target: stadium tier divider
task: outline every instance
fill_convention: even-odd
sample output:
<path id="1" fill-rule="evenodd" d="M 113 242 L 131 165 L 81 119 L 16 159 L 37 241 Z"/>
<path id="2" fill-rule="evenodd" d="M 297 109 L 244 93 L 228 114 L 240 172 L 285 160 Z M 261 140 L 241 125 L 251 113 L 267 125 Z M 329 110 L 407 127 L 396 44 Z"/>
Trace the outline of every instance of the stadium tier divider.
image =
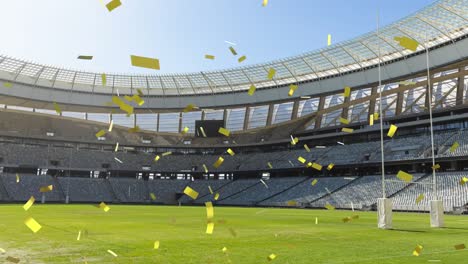
<path id="1" fill-rule="evenodd" d="M 311 177 L 305 177 L 304 180 L 300 181 L 289 187 L 279 192 L 269 196 L 256 202 L 256 205 L 261 205 L 261 203 L 272 198 L 276 196 L 280 196 L 283 193 L 305 182 L 307 182 L 313 178 Z"/>

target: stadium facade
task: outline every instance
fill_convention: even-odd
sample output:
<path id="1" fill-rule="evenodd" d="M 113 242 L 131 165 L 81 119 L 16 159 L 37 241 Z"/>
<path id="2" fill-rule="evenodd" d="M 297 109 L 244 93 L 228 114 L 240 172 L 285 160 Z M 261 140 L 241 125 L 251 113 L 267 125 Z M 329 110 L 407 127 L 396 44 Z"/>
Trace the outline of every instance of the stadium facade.
<path id="1" fill-rule="evenodd" d="M 381 111 L 385 132 L 392 124 L 398 126 L 397 136 L 385 138 L 384 147 L 388 196 L 394 198 L 394 208 L 400 210 L 428 211 L 431 194 L 443 199 L 446 212 L 463 212 L 468 203 L 468 184 L 461 184 L 468 162 L 468 5 L 466 0 L 440 0 L 420 11 L 383 28 L 348 41 L 294 57 L 263 64 L 219 71 L 188 74 L 137 76 L 84 72 L 42 65 L 0 55 L 0 102 L 1 106 L 0 197 L 2 201 L 26 201 L 32 193 L 49 202 L 182 203 L 202 203 L 212 199 L 218 193 L 215 203 L 222 205 L 323 207 L 328 204 L 341 208 L 374 209 L 381 194 L 379 175 L 381 169 L 380 124 L 369 125 L 369 120 Z M 438 191 L 432 194 L 429 185 L 398 182 L 395 174 L 400 170 L 412 172 L 414 182 L 425 183 L 431 181 L 431 143 L 429 129 L 429 107 L 433 109 L 435 157 L 441 168 L 437 171 Z M 229 137 L 200 137 L 195 131 L 195 120 L 224 120 L 226 128 L 232 132 Z M 145 104 L 135 106 L 133 114 L 128 115 L 111 103 L 113 96 L 136 95 L 140 89 Z M 394 38 L 403 36 L 410 37 L 420 43 L 415 51 L 403 48 Z M 200 191 L 200 198 L 193 201 L 181 195 L 186 185 Z M 55 185 L 54 191 L 40 194 L 37 186 Z M 111 119 L 115 127 L 113 131 L 97 137 L 96 132 L 108 129 Z M 427 199 L 414 203 L 420 193 L 427 193 Z M 299 85 L 293 95 L 287 95 L 291 85 Z M 351 87 L 350 96 L 343 96 L 344 87 Z M 257 89 L 251 97 L 247 92 L 253 84 Z M 212 166 L 220 157 L 225 160 L 220 166 Z M 277 72 L 272 79 L 267 78 L 271 68 Z M 183 111 L 190 104 L 198 107 L 190 111 Z M 341 132 L 343 128 L 354 129 L 352 133 Z M 229 147 L 237 154 L 231 155 L 226 151 Z M 151 199 L 151 193 L 157 194 L 157 200 Z M 139 126 L 140 131 L 127 131 Z M 53 108 L 60 105 L 60 114 Z M 452 150 L 454 142 L 460 145 Z"/>

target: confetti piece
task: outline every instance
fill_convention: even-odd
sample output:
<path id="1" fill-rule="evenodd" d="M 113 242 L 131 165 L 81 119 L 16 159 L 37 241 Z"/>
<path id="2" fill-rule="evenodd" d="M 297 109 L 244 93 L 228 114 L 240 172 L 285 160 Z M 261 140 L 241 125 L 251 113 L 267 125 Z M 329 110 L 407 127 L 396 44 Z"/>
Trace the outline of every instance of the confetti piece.
<path id="1" fill-rule="evenodd" d="M 188 133 L 189 131 L 189 127 L 184 127 L 183 131 L 181 132 L 184 134 Z"/>
<path id="2" fill-rule="evenodd" d="M 415 203 L 416 201 L 416 204 L 419 204 L 424 198 L 425 197 L 424 194 L 420 194 L 416 199 Z"/>
<path id="3" fill-rule="evenodd" d="M 298 161 L 304 164 L 306 161 L 306 159 L 300 156 L 299 158 L 298 156 Z"/>
<path id="4" fill-rule="evenodd" d="M 297 90 L 298 86 L 296 85 L 291 84 L 289 87 L 290 87 L 290 89 L 288 93 L 288 95 L 289 97 L 293 96 L 294 92 Z"/>
<path id="5" fill-rule="evenodd" d="M 406 182 L 411 182 L 411 181 L 413 177 L 411 174 L 405 172 L 400 170 L 397 174 L 396 177 Z"/>
<path id="6" fill-rule="evenodd" d="M 271 163 L 272 162 L 268 162 L 267 164 L 270 169 L 273 169 L 273 167 Z"/>
<path id="7" fill-rule="evenodd" d="M 154 159 L 155 162 L 159 160 L 160 158 L 159 154 L 158 156 L 157 154 L 156 157 Z"/>
<path id="8" fill-rule="evenodd" d="M 270 80 L 272 80 L 274 77 L 276 73 L 276 70 L 272 68 L 270 68 L 268 72 L 267 78 Z"/>
<path id="9" fill-rule="evenodd" d="M 346 124 L 349 124 L 349 120 L 345 118 L 340 117 L 340 123 L 348 125 Z"/>
<path id="10" fill-rule="evenodd" d="M 2 248 L 0 248 L 0 253 L 6 253 L 6 251 Z"/>
<path id="11" fill-rule="evenodd" d="M 374 115 L 370 115 L 369 118 L 369 125 L 372 126 L 374 125 Z"/>
<path id="12" fill-rule="evenodd" d="M 205 202 L 207 217 L 208 221 L 209 220 L 213 219 L 214 215 L 214 210 L 212 202 Z"/>
<path id="13" fill-rule="evenodd" d="M 123 162 L 119 159 L 116 157 L 114 157 L 114 161 L 115 160 L 120 163 L 123 164 Z"/>
<path id="14" fill-rule="evenodd" d="M 136 94 L 132 96 L 132 100 L 138 105 L 141 106 L 146 102 L 138 95 Z"/>
<path id="15" fill-rule="evenodd" d="M 214 60 L 215 58 L 215 56 L 213 55 L 206 54 L 205 57 L 205 59 Z"/>
<path id="16" fill-rule="evenodd" d="M 266 7 L 268 3 L 268 0 L 263 0 L 262 5 L 264 7 Z"/>
<path id="17" fill-rule="evenodd" d="M 455 150 L 459 147 L 459 144 L 456 140 L 451 147 L 450 149 L 450 153 L 451 151 L 452 153 L 456 151 Z"/>
<path id="18" fill-rule="evenodd" d="M 197 107 L 193 104 L 188 104 L 183 110 L 183 112 L 189 112 L 195 109 Z"/>
<path id="19" fill-rule="evenodd" d="M 213 194 L 213 191 L 210 185 L 208 187 L 210 194 Z"/>
<path id="20" fill-rule="evenodd" d="M 230 48 L 229 46 L 229 49 L 234 56 L 238 55 L 237 54 L 236 50 L 231 46 Z"/>
<path id="21" fill-rule="evenodd" d="M 241 63 L 246 59 L 246 56 L 245 55 L 243 56 L 239 58 L 238 57 L 238 62 Z"/>
<path id="22" fill-rule="evenodd" d="M 190 197 L 194 200 L 196 200 L 199 194 L 198 192 L 191 188 L 192 187 L 187 186 L 184 190 L 184 194 L 188 195 Z"/>
<path id="23" fill-rule="evenodd" d="M 153 249 L 159 249 L 160 243 L 160 241 L 155 241 L 153 247 Z"/>
<path id="24" fill-rule="evenodd" d="M 466 248 L 465 244 L 459 244 L 454 246 L 456 250 L 462 250 Z"/>
<path id="25" fill-rule="evenodd" d="M 418 46 L 419 46 L 419 43 L 415 40 L 405 36 L 401 37 L 394 37 L 394 40 L 400 43 L 399 44 L 399 45 L 406 49 L 408 49 L 412 51 L 416 51 Z"/>
<path id="26" fill-rule="evenodd" d="M 413 252 L 413 256 L 418 256 L 420 255 L 423 248 L 423 246 L 419 245 L 417 245 Z"/>
<path id="27" fill-rule="evenodd" d="M 214 168 L 218 168 L 224 161 L 224 158 L 220 157 L 218 159 L 213 165 Z"/>
<path id="28" fill-rule="evenodd" d="M 127 130 L 129 131 L 127 132 L 131 133 L 135 133 L 140 132 L 140 127 L 138 126 L 136 126 Z"/>
<path id="29" fill-rule="evenodd" d="M 208 173 L 209 172 L 207 167 L 204 163 L 203 166 L 203 167 L 205 171 L 205 173 Z"/>
<path id="30" fill-rule="evenodd" d="M 81 235 L 81 229 L 78 233 L 77 237 L 77 241 L 80 241 Z"/>
<path id="31" fill-rule="evenodd" d="M 223 247 L 222 250 L 223 253 L 226 253 L 227 252 L 227 248 L 225 247 Z"/>
<path id="32" fill-rule="evenodd" d="M 136 89 L 139 96 L 143 97 L 144 95 L 143 91 L 140 89 L 138 88 Z"/>
<path id="33" fill-rule="evenodd" d="M 297 202 L 293 200 L 289 201 L 287 203 L 288 206 L 296 206 L 297 204 Z"/>
<path id="34" fill-rule="evenodd" d="M 318 180 L 316 179 L 314 179 L 311 183 L 312 186 L 315 186 L 317 184 Z"/>
<path id="35" fill-rule="evenodd" d="M 249 89 L 248 91 L 248 95 L 251 96 L 255 93 L 256 89 L 255 85 L 252 84 Z"/>
<path id="36" fill-rule="evenodd" d="M 104 85 L 105 87 L 107 83 L 107 79 L 106 74 L 101 74 L 101 79 L 103 87 Z"/>
<path id="37" fill-rule="evenodd" d="M 392 124 L 390 127 L 390 128 L 387 135 L 390 137 L 393 137 L 398 128 L 397 126 Z"/>
<path id="38" fill-rule="evenodd" d="M 102 202 L 99 204 L 99 208 L 103 209 L 104 212 L 108 212 L 110 209 L 110 208 L 106 203 Z"/>
<path id="39" fill-rule="evenodd" d="M 214 226 L 214 222 L 209 222 L 207 223 L 206 234 L 213 234 Z"/>
<path id="40" fill-rule="evenodd" d="M 29 229 L 35 233 L 37 233 L 42 227 L 36 220 L 31 217 L 28 217 L 24 222 L 24 223 Z"/>
<path id="41" fill-rule="evenodd" d="M 317 226 L 318 222 L 318 217 L 316 217 L 315 219 L 315 223 Z"/>
<path id="42" fill-rule="evenodd" d="M 20 259 L 18 258 L 13 257 L 9 256 L 5 259 L 8 261 L 14 263 L 19 263 L 20 261 Z"/>
<path id="43" fill-rule="evenodd" d="M 220 127 L 218 131 L 218 133 L 219 133 L 227 137 L 229 137 L 230 133 L 231 132 L 227 129 L 222 127 Z"/>
<path id="44" fill-rule="evenodd" d="M 154 193 L 150 193 L 150 197 L 154 202 L 156 199 L 156 195 Z"/>
<path id="45" fill-rule="evenodd" d="M 292 138 L 293 137 L 291 136 L 292 139 L 291 142 L 292 145 L 296 145 L 299 141 L 299 138 L 298 137 Z"/>
<path id="46" fill-rule="evenodd" d="M 85 55 L 80 55 L 76 58 L 78 59 L 85 60 L 92 60 L 93 58 L 93 56 Z"/>
<path id="47" fill-rule="evenodd" d="M 227 151 L 232 157 L 233 155 L 234 157 L 235 153 L 232 149 L 228 148 Z"/>
<path id="48" fill-rule="evenodd" d="M 335 208 L 335 207 L 328 203 L 325 205 L 325 208 L 328 210 L 334 210 Z"/>
<path id="49" fill-rule="evenodd" d="M 233 237 L 237 237 L 237 232 L 232 228 L 230 228 L 228 229 Z"/>
<path id="50" fill-rule="evenodd" d="M 28 211 L 33 204 L 34 204 L 35 200 L 34 196 L 31 196 L 29 200 L 23 205 L 23 209 L 26 211 Z"/>
<path id="51" fill-rule="evenodd" d="M 40 187 L 40 192 L 42 193 L 49 192 L 53 190 L 53 185 L 50 185 L 46 186 Z"/>
<path id="52" fill-rule="evenodd" d="M 277 255 L 273 254 L 271 254 L 267 257 L 268 261 L 271 261 L 277 258 Z"/>
<path id="53" fill-rule="evenodd" d="M 341 132 L 342 130 L 342 132 L 351 133 L 355 130 L 354 129 L 348 128 L 342 128 Z"/>
<path id="54" fill-rule="evenodd" d="M 344 92 L 343 96 L 345 97 L 349 97 L 351 93 L 351 88 L 347 86 L 344 88 Z"/>
<path id="55" fill-rule="evenodd" d="M 164 157 L 165 156 L 171 155 L 173 153 L 169 151 L 170 152 L 165 152 L 160 155 Z"/>
<path id="56" fill-rule="evenodd" d="M 265 187 L 266 188 L 268 189 L 269 188 L 265 181 L 262 179 L 260 179 L 260 181 Z"/>
<path id="57" fill-rule="evenodd" d="M 327 40 L 327 44 L 329 47 L 332 43 L 332 38 L 331 34 L 328 34 Z"/>
<path id="58" fill-rule="evenodd" d="M 311 151 L 307 144 L 304 144 L 304 148 L 307 152 L 311 152 Z"/>
<path id="59" fill-rule="evenodd" d="M 335 164 L 331 163 L 327 166 L 327 170 L 329 170 L 329 171 L 333 169 L 334 165 Z"/>
<path id="60" fill-rule="evenodd" d="M 106 132 L 105 130 L 101 130 L 99 131 L 94 135 L 98 138 L 103 136 L 107 133 Z"/>
<path id="61" fill-rule="evenodd" d="M 379 113 L 374 113 L 373 116 L 374 121 L 378 120 L 379 118 Z"/>
<path id="62" fill-rule="evenodd" d="M 133 66 L 151 69 L 159 70 L 160 68 L 159 60 L 154 58 L 143 57 L 139 56 L 131 55 L 131 63 Z"/>
<path id="63" fill-rule="evenodd" d="M 311 167 L 319 171 L 323 170 L 322 169 L 322 165 L 321 165 L 317 163 L 312 163 Z"/>
<path id="64" fill-rule="evenodd" d="M 106 3 L 106 8 L 107 8 L 109 12 L 111 12 L 116 8 L 120 6 L 121 6 L 121 1 L 119 0 L 112 0 L 112 1 L 107 4 Z"/>
<path id="65" fill-rule="evenodd" d="M 346 217 L 341 220 L 345 223 L 352 221 L 351 220 L 353 219 L 350 217 Z"/>
<path id="66" fill-rule="evenodd" d="M 60 115 L 62 114 L 62 111 L 58 104 L 55 102 L 53 102 L 54 108 L 57 114 Z"/>
<path id="67" fill-rule="evenodd" d="M 436 170 L 441 168 L 440 164 L 436 164 L 430 168 L 434 169 L 432 170 Z"/>
<path id="68" fill-rule="evenodd" d="M 16 183 L 19 183 L 20 182 L 20 178 L 18 173 L 16 173 Z"/>
<path id="69" fill-rule="evenodd" d="M 13 84 L 9 82 L 4 82 L 3 86 L 7 88 L 12 88 L 13 86 Z"/>
<path id="70" fill-rule="evenodd" d="M 220 194 L 218 193 L 216 193 L 214 197 L 214 201 L 215 199 L 217 201 L 219 198 Z"/>
<path id="71" fill-rule="evenodd" d="M 110 250 L 107 250 L 108 253 L 115 257 L 119 257 L 118 256 L 116 253 L 109 249 Z"/>
<path id="72" fill-rule="evenodd" d="M 462 177 L 461 181 L 460 179 L 460 184 L 463 185 L 467 183 L 468 182 L 468 178 L 466 177 Z"/>
<path id="73" fill-rule="evenodd" d="M 204 138 L 206 138 L 207 137 L 203 127 L 201 127 L 199 128 L 201 133 Z"/>

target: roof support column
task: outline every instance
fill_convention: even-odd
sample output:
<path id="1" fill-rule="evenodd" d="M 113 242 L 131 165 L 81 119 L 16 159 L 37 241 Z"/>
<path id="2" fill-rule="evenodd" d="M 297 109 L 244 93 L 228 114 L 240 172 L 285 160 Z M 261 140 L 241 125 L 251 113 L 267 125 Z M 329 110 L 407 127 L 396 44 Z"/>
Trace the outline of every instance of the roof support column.
<path id="1" fill-rule="evenodd" d="M 178 132 L 179 134 L 182 130 L 182 112 L 180 112 L 179 115 L 179 121 Z"/>
<path id="2" fill-rule="evenodd" d="M 270 126 L 272 123 L 273 116 L 274 104 L 269 104 L 268 109 L 267 119 L 266 126 Z"/>
<path id="3" fill-rule="evenodd" d="M 293 107 L 291 116 L 291 120 L 296 119 L 298 116 L 298 111 L 300 100 L 295 100 L 293 104 Z"/>
<path id="4" fill-rule="evenodd" d="M 223 116 L 224 126 L 226 129 L 227 123 L 227 119 L 228 113 L 227 109 L 224 109 L 223 112 Z"/>
<path id="5" fill-rule="evenodd" d="M 377 94 L 378 93 L 377 89 L 379 88 L 377 87 L 372 87 L 371 90 L 371 99 L 369 101 L 369 107 L 368 116 L 368 120 L 370 120 L 370 116 L 374 114 L 376 111 L 376 107 L 375 109 L 376 104 L 376 100 L 373 96 Z"/>
<path id="6" fill-rule="evenodd" d="M 395 116 L 399 116 L 402 112 L 402 108 L 404 96 L 404 92 L 400 91 L 397 94 L 397 99 L 396 103 Z M 403 86 L 400 83 L 399 87 Z"/>
<path id="7" fill-rule="evenodd" d="M 349 108 L 348 104 L 350 101 L 350 99 L 351 95 L 347 97 L 344 97 L 344 102 L 342 103 L 346 106 L 343 107 L 341 117 L 345 119 L 348 119 L 349 113 Z"/>
<path id="8" fill-rule="evenodd" d="M 462 105 L 464 102 L 464 93 L 463 95 L 464 89 L 464 83 L 465 75 L 461 74 L 458 77 L 457 85 L 456 98 L 456 105 Z M 463 72 L 464 71 L 464 67 L 460 67 L 459 70 L 459 72 Z"/>
<path id="9" fill-rule="evenodd" d="M 324 109 L 325 100 L 326 96 L 322 95 L 321 94 L 319 101 L 318 109 L 317 111 L 319 112 Z M 315 121 L 315 126 L 314 128 L 316 129 L 321 127 L 322 119 L 322 114 L 318 115 L 317 114 Z"/>
<path id="10" fill-rule="evenodd" d="M 246 109 L 244 121 L 243 130 L 247 130 L 248 128 L 248 126 L 250 118 L 250 106 L 247 106 Z"/>

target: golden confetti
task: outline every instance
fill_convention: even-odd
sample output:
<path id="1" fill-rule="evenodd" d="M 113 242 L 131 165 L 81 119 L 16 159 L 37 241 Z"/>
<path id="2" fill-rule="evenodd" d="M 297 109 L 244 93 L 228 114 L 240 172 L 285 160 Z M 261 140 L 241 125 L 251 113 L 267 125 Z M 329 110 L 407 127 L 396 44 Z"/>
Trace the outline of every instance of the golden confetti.
<path id="1" fill-rule="evenodd" d="M 19 183 L 20 182 L 20 178 L 18 173 L 16 173 L 16 183 Z"/>
<path id="2" fill-rule="evenodd" d="M 334 165 L 335 164 L 331 163 L 327 166 L 327 170 L 329 170 L 329 171 L 333 169 Z"/>
<path id="3" fill-rule="evenodd" d="M 236 50 L 231 46 L 230 48 L 229 46 L 229 49 L 234 56 L 238 55 L 237 54 Z"/>
<path id="4" fill-rule="evenodd" d="M 322 165 L 321 165 L 317 163 L 312 163 L 311 167 L 319 171 L 323 170 L 322 169 Z"/>
<path id="5" fill-rule="evenodd" d="M 249 89 L 248 91 L 248 95 L 251 96 L 255 93 L 256 89 L 256 86 L 252 84 Z"/>
<path id="6" fill-rule="evenodd" d="M 14 263 L 18 263 L 21 261 L 19 260 L 21 259 L 17 258 L 10 256 L 9 256 L 5 259 L 8 261 Z"/>
<path id="7" fill-rule="evenodd" d="M 349 120 L 345 118 L 340 117 L 340 123 L 348 125 L 346 124 L 349 124 Z"/>
<path id="8" fill-rule="evenodd" d="M 298 161 L 304 164 L 306 161 L 306 159 L 300 156 L 296 159 L 298 159 Z"/>
<path id="9" fill-rule="evenodd" d="M 400 43 L 399 44 L 399 45 L 406 49 L 408 49 L 412 51 L 416 51 L 418 46 L 419 46 L 419 43 L 415 40 L 405 36 L 401 36 L 403 37 L 394 37 L 394 40 Z"/>
<path id="10" fill-rule="evenodd" d="M 214 216 L 214 208 L 212 202 L 205 202 L 207 217 L 208 220 L 212 220 Z"/>
<path id="11" fill-rule="evenodd" d="M 194 200 L 196 200 L 199 194 L 199 193 L 191 188 L 192 187 L 187 186 L 184 190 L 184 194 L 188 195 L 190 197 Z"/>
<path id="12" fill-rule="evenodd" d="M 120 6 L 121 6 L 121 1 L 119 0 L 113 0 L 107 4 L 106 5 L 107 8 L 109 12 L 111 12 L 116 8 Z"/>
<path id="13" fill-rule="evenodd" d="M 268 261 L 271 261 L 277 258 L 277 255 L 273 254 L 270 254 L 267 258 Z"/>
<path id="14" fill-rule="evenodd" d="M 392 124 L 390 127 L 390 128 L 387 135 L 390 137 L 393 137 L 398 128 L 397 126 Z"/>
<path id="15" fill-rule="evenodd" d="M 411 174 L 405 172 L 400 170 L 397 174 L 396 177 L 406 182 L 411 182 L 413 177 Z"/>
<path id="16" fill-rule="evenodd" d="M 208 173 L 209 172 L 207 167 L 204 163 L 203 166 L 203 167 L 205 171 L 205 173 Z"/>
<path id="17" fill-rule="evenodd" d="M 342 128 L 342 130 L 340 131 L 348 133 L 353 133 L 354 129 L 350 128 Z"/>
<path id="18" fill-rule="evenodd" d="M 344 88 L 344 92 L 343 96 L 345 97 L 349 97 L 351 93 L 351 88 L 347 86 Z"/>
<path id="19" fill-rule="evenodd" d="M 242 55 L 239 59 L 238 57 L 238 63 L 242 63 L 246 58 L 245 54 L 243 57 Z"/>
<path id="20" fill-rule="evenodd" d="M 216 193 L 214 197 L 214 199 L 216 202 L 219 198 L 220 194 L 218 193 Z"/>
<path id="21" fill-rule="evenodd" d="M 105 130 L 101 130 L 99 131 L 94 135 L 98 138 L 103 136 L 107 133 L 106 132 Z"/>
<path id="22" fill-rule="evenodd" d="M 7 88 L 12 88 L 13 86 L 13 84 L 9 82 L 4 82 L 3 86 Z"/>
<path id="23" fill-rule="evenodd" d="M 153 201 L 157 199 L 155 194 L 154 193 L 150 193 L 150 197 Z"/>
<path id="24" fill-rule="evenodd" d="M 459 147 L 459 144 L 456 140 L 451 147 L 450 149 L 450 153 L 451 151 L 452 153 L 456 151 L 455 150 Z"/>
<path id="25" fill-rule="evenodd" d="M 270 68 L 268 72 L 267 78 L 270 80 L 272 80 L 274 77 L 276 73 L 276 70 L 274 68 Z"/>
<path id="26" fill-rule="evenodd" d="M 263 0 L 262 5 L 264 7 L 266 7 L 268 4 L 268 0 Z"/>
<path id="27" fill-rule="evenodd" d="M 418 256 L 420 255 L 423 248 L 423 246 L 419 245 L 417 245 L 413 252 L 413 256 Z"/>
<path id="28" fill-rule="evenodd" d="M 159 59 L 144 57 L 139 56 L 131 55 L 131 63 L 133 66 L 151 69 L 158 70 L 160 69 Z"/>
<path id="29" fill-rule="evenodd" d="M 298 86 L 296 85 L 291 84 L 289 87 L 290 87 L 290 89 L 288 93 L 288 95 L 289 97 L 293 96 L 294 92 L 297 90 Z"/>
<path id="30" fill-rule="evenodd" d="M 424 194 L 420 194 L 416 199 L 415 203 L 416 201 L 416 204 L 419 204 L 424 198 L 425 197 Z"/>
<path id="31" fill-rule="evenodd" d="M 183 131 L 181 132 L 184 134 L 188 133 L 189 129 L 189 127 L 184 127 Z"/>
<path id="32" fill-rule="evenodd" d="M 311 151 L 307 144 L 304 144 L 304 149 L 308 152 L 310 152 Z"/>
<path id="33" fill-rule="evenodd" d="M 328 210 L 334 210 L 335 208 L 335 207 L 328 203 L 325 205 L 325 208 Z"/>
<path id="34" fill-rule="evenodd" d="M 462 177 L 461 181 L 460 179 L 460 184 L 463 185 L 467 183 L 468 182 L 468 178 L 466 177 Z"/>
<path id="35" fill-rule="evenodd" d="M 459 244 L 454 246 L 456 250 L 462 250 L 466 248 L 465 244 Z"/>
<path id="36" fill-rule="evenodd" d="M 227 151 L 231 156 L 234 156 L 235 154 L 235 152 L 230 148 L 228 148 Z"/>
<path id="37" fill-rule="evenodd" d="M 195 109 L 197 107 L 193 104 L 188 104 L 183 110 L 183 112 L 189 112 Z"/>
<path id="38" fill-rule="evenodd" d="M 223 247 L 222 250 L 223 253 L 226 253 L 227 252 L 227 248 L 225 247 Z"/>
<path id="39" fill-rule="evenodd" d="M 270 169 L 273 169 L 273 167 L 271 163 L 272 162 L 268 162 L 267 164 Z"/>
<path id="40" fill-rule="evenodd" d="M 218 168 L 224 161 L 224 158 L 220 157 L 218 159 L 213 165 L 214 168 Z"/>
<path id="41" fill-rule="evenodd" d="M 109 249 L 110 250 L 107 250 L 108 253 L 115 257 L 118 257 L 118 255 L 113 251 Z"/>
<path id="42" fill-rule="evenodd" d="M 78 59 L 85 60 L 92 60 L 93 58 L 93 56 L 87 55 L 80 55 L 76 58 Z"/>
<path id="43" fill-rule="evenodd" d="M 23 205 L 23 209 L 26 211 L 28 211 L 31 207 L 34 204 L 35 200 L 34 196 L 31 196 L 29 200 Z"/>
<path id="44" fill-rule="evenodd" d="M 103 87 L 104 86 L 106 86 L 107 80 L 106 74 L 102 73 L 104 74 L 101 74 L 101 79 Z"/>
<path id="45" fill-rule="evenodd" d="M 205 59 L 214 60 L 215 58 L 215 56 L 213 55 L 206 54 L 205 57 Z"/>
<path id="46" fill-rule="evenodd" d="M 165 156 L 171 155 L 173 153 L 169 151 L 170 152 L 165 152 L 160 155 L 164 157 Z"/>
<path id="47" fill-rule="evenodd" d="M 42 193 L 49 192 L 53 190 L 53 185 L 50 185 L 46 186 L 40 187 L 40 192 Z"/>
<path id="48" fill-rule="evenodd" d="M 62 111 L 58 104 L 55 102 L 53 102 L 54 108 L 57 114 L 60 115 L 62 114 Z"/>
<path id="49" fill-rule="evenodd" d="M 159 249 L 160 243 L 160 241 L 155 241 L 153 247 L 153 249 Z"/>
<path id="50" fill-rule="evenodd" d="M 227 137 L 231 136 L 230 135 L 230 131 L 228 129 L 221 127 L 220 127 L 218 131 L 218 133 L 219 133 Z"/>
<path id="51" fill-rule="evenodd" d="M 37 233 L 42 227 L 36 220 L 31 217 L 28 217 L 24 222 L 24 223 L 29 229 L 35 233 Z"/>
<path id="52" fill-rule="evenodd" d="M 332 45 L 332 38 L 331 34 L 328 34 L 327 40 L 327 44 L 328 46 Z"/>
<path id="53" fill-rule="evenodd" d="M 104 212 L 108 212 L 110 209 L 110 207 L 103 202 L 102 201 L 99 205 L 99 208 L 103 209 Z"/>
<path id="54" fill-rule="evenodd" d="M 81 237 L 81 230 L 79 230 L 77 237 L 77 241 L 80 241 Z"/>
<path id="55" fill-rule="evenodd" d="M 159 160 L 160 158 L 159 154 L 158 156 L 157 154 L 156 157 L 154 159 L 155 162 Z"/>
<path id="56" fill-rule="evenodd" d="M 317 179 L 314 179 L 311 183 L 312 186 L 316 185 L 318 181 Z"/>
<path id="57" fill-rule="evenodd" d="M 209 234 L 213 234 L 214 226 L 214 222 L 208 222 L 207 224 L 206 233 Z"/>

